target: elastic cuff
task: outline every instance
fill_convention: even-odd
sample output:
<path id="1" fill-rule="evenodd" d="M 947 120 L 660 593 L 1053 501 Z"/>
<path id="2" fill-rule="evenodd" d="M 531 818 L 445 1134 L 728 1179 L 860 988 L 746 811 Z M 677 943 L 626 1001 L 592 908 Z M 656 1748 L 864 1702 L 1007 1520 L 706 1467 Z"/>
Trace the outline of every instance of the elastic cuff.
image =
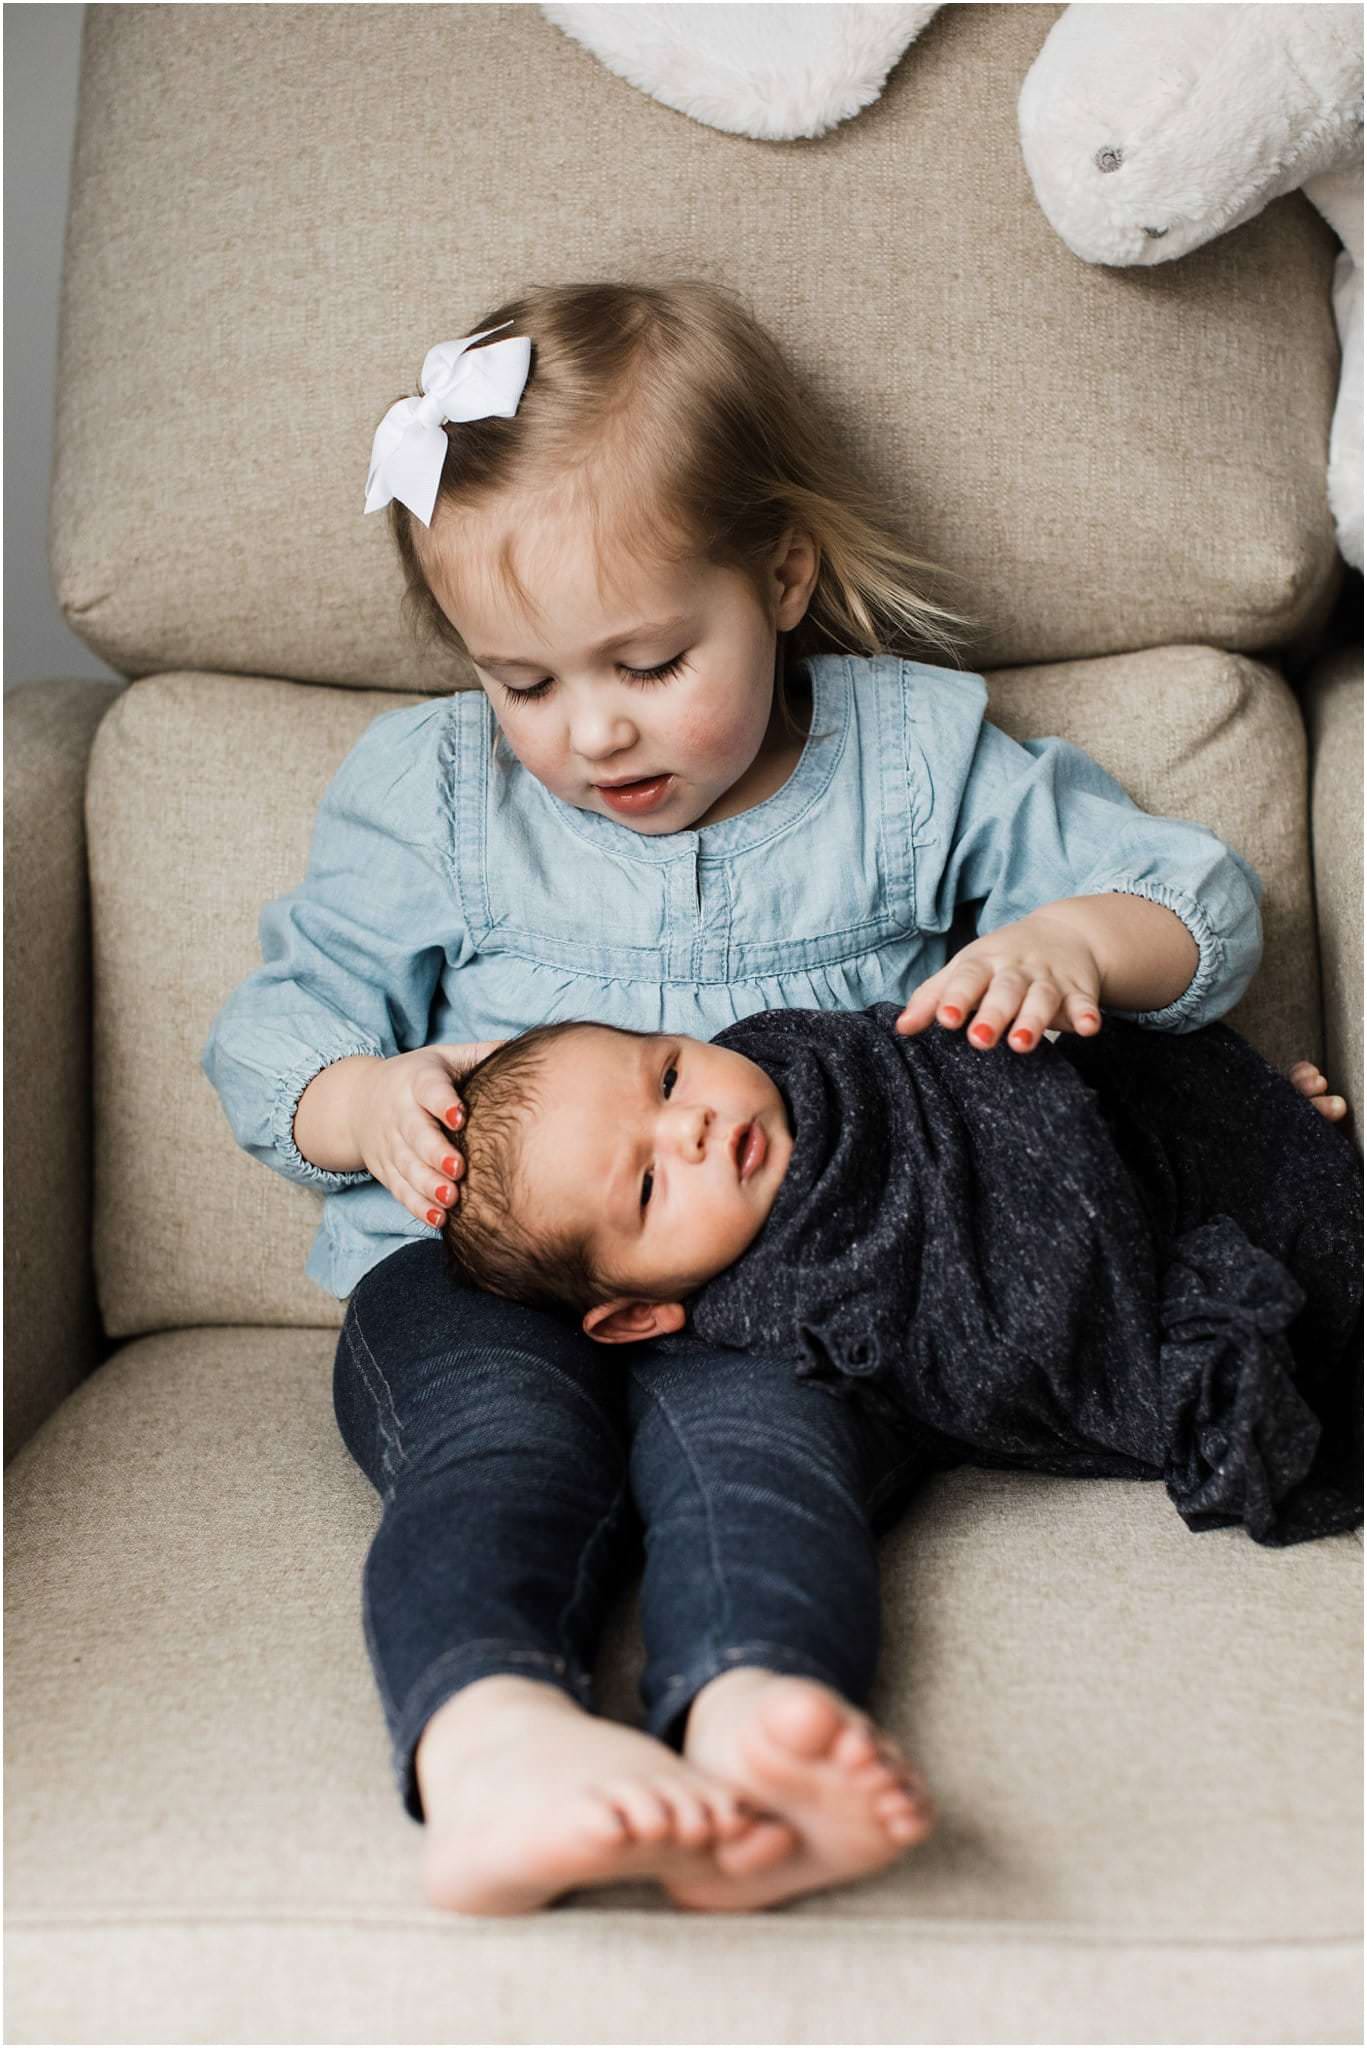
<path id="1" fill-rule="evenodd" d="M 666 1689 L 647 1715 L 647 1731 L 676 1750 L 682 1747 L 686 1719 L 695 1698 L 705 1685 L 726 1671 L 750 1665 L 777 1675 L 809 1678 L 821 1683 L 860 1708 L 866 1701 L 847 1681 L 817 1660 L 788 1647 L 765 1642 L 754 1642 L 728 1648 L 699 1659 L 686 1673 L 669 1679 Z"/>
<path id="2" fill-rule="evenodd" d="M 1158 903 L 1180 916 L 1198 946 L 1199 959 L 1191 981 L 1179 997 L 1161 1009 L 1138 1012 L 1124 1010 L 1105 1003 L 1106 1013 L 1138 1024 L 1159 1028 L 1173 1028 L 1196 1018 L 1209 992 L 1220 981 L 1225 965 L 1225 945 L 1198 901 L 1190 894 L 1166 884 L 1144 880 L 1106 881 L 1087 893 L 1127 893 Z"/>
<path id="3" fill-rule="evenodd" d="M 308 1060 L 288 1072 L 278 1080 L 273 1101 L 271 1126 L 274 1145 L 287 1163 L 293 1177 L 305 1183 L 333 1190 L 358 1184 L 371 1178 L 367 1169 L 339 1172 L 319 1168 L 303 1156 L 293 1138 L 293 1122 L 300 1098 L 311 1081 L 326 1067 L 344 1058 L 355 1056 L 382 1057 L 381 1049 L 374 1041 L 354 1043 L 310 1056 Z"/>
<path id="4" fill-rule="evenodd" d="M 402 1801 L 410 1817 L 421 1824 L 424 1820 L 414 1761 L 417 1744 L 428 1721 L 445 1700 L 479 1679 L 499 1674 L 533 1679 L 554 1685 L 587 1711 L 592 1711 L 591 1677 L 555 1655 L 496 1640 L 484 1640 L 448 1651 L 431 1664 L 410 1692 L 392 1734 L 392 1762 Z"/>

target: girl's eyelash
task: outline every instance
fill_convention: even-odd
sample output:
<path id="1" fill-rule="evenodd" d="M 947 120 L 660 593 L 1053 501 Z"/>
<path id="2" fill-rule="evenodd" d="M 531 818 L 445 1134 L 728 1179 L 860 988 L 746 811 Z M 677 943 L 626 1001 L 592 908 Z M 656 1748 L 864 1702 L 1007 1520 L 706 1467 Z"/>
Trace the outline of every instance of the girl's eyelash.
<path id="1" fill-rule="evenodd" d="M 643 1211 L 648 1205 L 650 1196 L 648 1191 L 653 1185 L 653 1170 L 648 1169 L 643 1178 L 641 1206 Z M 663 1086 L 664 1077 L 672 1072 L 677 1083 L 679 1060 L 677 1054 L 671 1053 L 661 1077 Z"/>
<path id="2" fill-rule="evenodd" d="M 683 666 L 683 654 L 654 669 L 640 670 L 623 667 L 622 672 L 635 682 L 646 687 L 671 680 Z M 501 684 L 505 698 L 521 701 L 537 700 L 545 696 L 551 687 L 551 679 L 547 678 L 537 685 L 530 688 L 515 690 Z"/>

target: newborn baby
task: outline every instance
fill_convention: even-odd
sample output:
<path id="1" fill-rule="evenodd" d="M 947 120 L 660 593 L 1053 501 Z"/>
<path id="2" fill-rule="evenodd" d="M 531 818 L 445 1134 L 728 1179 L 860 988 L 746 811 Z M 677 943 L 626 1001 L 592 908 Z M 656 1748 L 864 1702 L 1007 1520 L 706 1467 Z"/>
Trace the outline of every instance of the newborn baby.
<path id="1" fill-rule="evenodd" d="M 791 1356 L 798 1373 L 895 1416 L 933 1467 L 967 1462 L 1080 1476 L 1160 1477 L 1191 1528 L 1242 1522 L 1256 1541 L 1282 1545 L 1361 1523 L 1361 1167 L 1354 1145 L 1237 1033 L 1220 1024 L 1173 1036 L 1111 1018 L 1096 1038 L 1047 1041 L 1028 1059 L 936 1027 L 912 1038 L 896 1034 L 894 1003 L 860 1012 L 771 1011 L 738 1021 L 709 1042 L 573 1021 L 539 1028 L 497 1050 L 464 1079 L 466 1180 L 445 1235 L 459 1279 L 575 1318 L 600 1343 L 669 1337 L 688 1321 L 709 1341 Z"/>

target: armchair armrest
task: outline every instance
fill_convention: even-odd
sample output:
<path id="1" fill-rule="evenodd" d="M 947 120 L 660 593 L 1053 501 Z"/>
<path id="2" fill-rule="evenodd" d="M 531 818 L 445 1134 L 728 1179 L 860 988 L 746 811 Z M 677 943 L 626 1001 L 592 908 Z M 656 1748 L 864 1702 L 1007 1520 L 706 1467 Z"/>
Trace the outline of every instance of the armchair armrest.
<path id="1" fill-rule="evenodd" d="M 1332 1089 L 1349 1100 L 1354 1135 L 1361 1150 L 1365 1104 L 1363 1089 L 1363 655 L 1360 647 L 1347 647 L 1325 655 L 1304 680 L 1301 693 L 1309 740 L 1311 843 L 1325 1026 L 1324 1068 Z"/>
<path id="2" fill-rule="evenodd" d="M 79 679 L 26 684 L 5 692 L 4 829 L 4 1403 L 5 1461 L 9 1462 L 98 1360 L 99 1338 L 92 1256 L 91 956 L 84 806 L 87 763 L 96 728 L 123 686 Z"/>

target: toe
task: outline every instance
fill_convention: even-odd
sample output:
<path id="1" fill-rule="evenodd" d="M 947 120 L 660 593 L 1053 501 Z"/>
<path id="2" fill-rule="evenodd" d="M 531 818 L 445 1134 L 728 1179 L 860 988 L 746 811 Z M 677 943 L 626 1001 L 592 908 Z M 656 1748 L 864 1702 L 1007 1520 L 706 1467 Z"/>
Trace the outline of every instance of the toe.
<path id="1" fill-rule="evenodd" d="M 621 1816 L 631 1836 L 640 1843 L 656 1843 L 670 1835 L 673 1823 L 669 1808 L 654 1787 L 634 1780 L 621 1780 L 604 1787 L 604 1796 Z"/>
<path id="2" fill-rule="evenodd" d="M 672 1814 L 675 1836 L 682 1846 L 691 1849 L 699 1849 L 709 1844 L 713 1838 L 712 1817 L 703 1799 L 689 1785 L 673 1782 L 662 1794 Z"/>
<path id="3" fill-rule="evenodd" d="M 916 1803 L 904 1788 L 894 1786 L 878 1795 L 873 1802 L 873 1809 L 880 1818 L 886 1820 L 901 1814 L 912 1813 L 916 1810 Z"/>
<path id="4" fill-rule="evenodd" d="M 785 1823 L 765 1817 L 749 1823 L 744 1834 L 734 1840 L 719 1845 L 714 1853 L 718 1867 L 729 1876 L 749 1876 L 771 1869 L 798 1850 L 799 1839 L 795 1831 Z"/>
<path id="5" fill-rule="evenodd" d="M 874 1801 L 874 1811 L 883 1828 L 898 1840 L 906 1842 L 922 1839 L 932 1831 L 936 1820 L 935 1807 L 927 1794 L 905 1783 Z"/>
<path id="6" fill-rule="evenodd" d="M 844 1769 L 853 1771 L 880 1760 L 880 1748 L 870 1728 L 863 1723 L 851 1721 L 838 1735 L 830 1751 L 832 1760 Z"/>
<path id="7" fill-rule="evenodd" d="M 833 1744 L 846 1728 L 845 1716 L 834 1699 L 814 1685 L 800 1681 L 776 1682 L 772 1696 L 764 1702 L 760 1717 L 762 1727 L 772 1740 L 790 1753 L 811 1760 L 829 1755 Z"/>
<path id="8" fill-rule="evenodd" d="M 900 1773 L 879 1758 L 873 1761 L 850 1774 L 850 1783 L 863 1794 L 872 1799 L 898 1787 Z"/>
<path id="9" fill-rule="evenodd" d="M 753 1825 L 756 1814 L 727 1788 L 708 1784 L 702 1794 L 710 1816 L 713 1834 L 718 1842 L 737 1839 Z"/>
<path id="10" fill-rule="evenodd" d="M 585 1832 L 594 1840 L 607 1844 L 623 1842 L 629 1837 L 631 1830 L 628 1821 L 608 1794 L 595 1793 L 585 1801 L 584 1820 Z"/>
<path id="11" fill-rule="evenodd" d="M 875 1797 L 875 1810 L 892 1810 L 894 1803 L 900 1801 L 903 1806 L 919 1812 L 933 1812 L 933 1805 L 925 1779 L 909 1765 L 896 1774 L 892 1786 Z"/>

